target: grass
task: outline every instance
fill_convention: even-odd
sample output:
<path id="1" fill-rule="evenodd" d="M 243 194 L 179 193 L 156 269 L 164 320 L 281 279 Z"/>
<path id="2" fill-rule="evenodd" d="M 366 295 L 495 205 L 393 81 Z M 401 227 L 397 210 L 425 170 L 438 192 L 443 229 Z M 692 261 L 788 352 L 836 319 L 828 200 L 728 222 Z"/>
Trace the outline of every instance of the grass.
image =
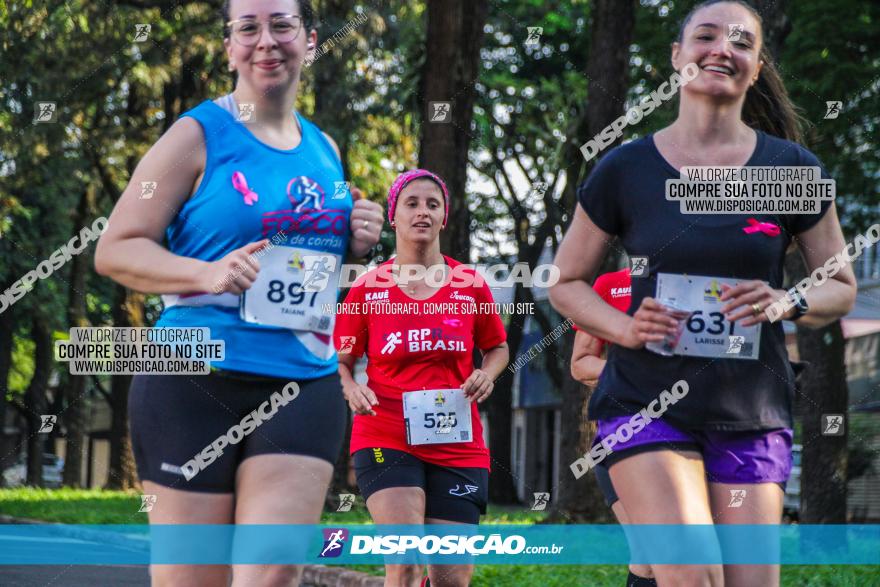
<path id="1" fill-rule="evenodd" d="M 67 489 L 52 490 L 27 488 L 11 489 L 0 489 L 0 513 L 16 517 L 75 524 L 147 524 L 147 515 L 137 511 L 142 503 L 137 492 Z M 567 587 L 585 585 L 593 587 L 618 587 L 626 583 L 627 569 L 621 565 L 562 566 L 557 565 L 477 565 L 471 587 Z M 794 566 L 782 567 L 782 587 L 865 587 L 878 584 L 878 566 Z M 485 524 L 531 524 L 543 520 L 546 514 L 517 508 L 490 506 L 488 514 L 482 519 Z M 365 508 L 360 507 L 348 512 L 324 512 L 321 523 L 346 524 L 371 523 Z M 347 567 L 374 575 L 383 575 L 383 567 L 373 565 L 358 565 Z"/>

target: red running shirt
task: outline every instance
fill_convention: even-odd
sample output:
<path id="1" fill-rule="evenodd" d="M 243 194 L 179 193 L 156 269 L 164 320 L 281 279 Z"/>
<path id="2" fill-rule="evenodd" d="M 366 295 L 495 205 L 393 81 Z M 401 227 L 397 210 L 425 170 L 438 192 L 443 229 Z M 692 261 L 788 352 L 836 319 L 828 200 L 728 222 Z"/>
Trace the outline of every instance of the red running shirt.
<path id="1" fill-rule="evenodd" d="M 337 313 L 333 341 L 340 354 L 349 353 L 357 357 L 367 354 L 367 386 L 377 395 L 376 416 L 355 414 L 349 453 L 365 448 L 386 448 L 404 451 L 426 462 L 444 466 L 490 468 L 489 452 L 484 443 L 482 427 L 476 403 L 471 404 L 473 442 L 411 446 L 407 445 L 402 406 L 402 394 L 407 391 L 459 388 L 474 370 L 473 353 L 474 348 L 486 351 L 506 341 L 506 334 L 490 289 L 479 277 L 473 285 L 455 288 L 457 274 L 474 276 L 477 272 L 468 268 L 454 269 L 461 263 L 444 256 L 447 265 L 454 270 L 452 281 L 426 300 L 415 300 L 380 275 L 390 269 L 391 259 L 359 278 L 347 295 L 342 311 Z"/>
<path id="2" fill-rule="evenodd" d="M 631 279 L 629 267 L 621 270 L 600 275 L 595 281 L 593 285 L 593 290 L 607 303 L 619 311 L 625 312 L 629 309 L 631 298 Z M 600 349 L 600 353 L 605 350 L 609 343 L 599 338 L 602 343 Z M 576 325 L 573 330 L 579 330 Z"/>

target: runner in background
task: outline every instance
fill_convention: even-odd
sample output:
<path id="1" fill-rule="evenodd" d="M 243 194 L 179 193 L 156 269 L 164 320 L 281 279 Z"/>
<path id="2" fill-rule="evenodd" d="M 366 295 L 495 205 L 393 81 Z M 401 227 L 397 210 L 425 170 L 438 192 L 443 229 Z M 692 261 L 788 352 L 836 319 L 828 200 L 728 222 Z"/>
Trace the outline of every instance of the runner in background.
<path id="1" fill-rule="evenodd" d="M 555 259 L 562 275 L 549 294 L 555 309 L 594 336 L 612 343 L 602 375 L 590 401 L 590 418 L 598 420 L 597 444 L 600 460 L 607 465 L 628 519 L 634 524 L 780 524 L 784 486 L 790 473 L 795 379 L 786 351 L 781 320 L 770 323 L 765 310 L 783 296 L 783 262 L 788 245 L 796 242 L 810 274 L 842 250 L 845 244 L 833 202 L 825 200 L 817 214 L 681 214 L 678 202 L 665 200 L 666 181 L 679 179 L 682 166 L 822 166 L 815 156 L 801 145 L 798 118 L 764 45 L 760 16 L 744 2 L 715 0 L 700 4 L 688 14 L 672 47 L 672 63 L 676 70 L 698 66 L 697 77 L 680 88 L 678 118 L 667 128 L 614 149 L 602 158 L 578 191 L 579 205 Z M 651 566 L 658 585 L 778 586 L 779 565 L 656 564 Z M 797 297 L 797 303 L 781 317 L 809 327 L 821 327 L 845 315 L 854 305 L 856 289 L 851 266 L 845 265 L 833 278 Z M 616 235 L 629 256 L 648 258 L 646 273 L 632 280 L 632 304 L 626 314 L 604 303 L 589 286 Z M 671 542 L 662 546 L 682 549 L 681 554 L 720 550 L 720 543 L 708 540 L 698 543 Z M 685 300 L 693 320 L 678 318 L 657 299 Z M 637 431 L 631 420 L 651 406 L 653 416 Z"/>
<path id="2" fill-rule="evenodd" d="M 355 414 L 350 444 L 358 485 L 375 524 L 477 524 L 487 505 L 490 462 L 477 405 L 490 397 L 495 380 L 507 365 L 509 357 L 504 327 L 494 307 L 488 312 L 483 305 L 494 303 L 491 291 L 475 271 L 440 253 L 439 236 L 448 219 L 449 197 L 446 186 L 438 176 L 422 169 L 400 174 L 388 192 L 388 217 L 396 235 L 397 256 L 362 276 L 350 290 L 338 318 L 334 338 L 340 354 L 339 370 L 346 398 Z M 386 565 L 386 587 L 415 587 L 420 584 L 435 587 L 464 587 L 469 585 L 474 565 L 430 565 L 425 580 L 419 565 Z M 367 354 L 367 384 L 359 385 L 352 376 L 356 358 Z M 405 279 L 408 266 L 428 270 L 425 278 Z M 481 368 L 473 368 L 474 348 L 483 354 Z"/>
<path id="3" fill-rule="evenodd" d="M 238 73 L 234 93 L 188 110 L 143 157 L 115 208 L 96 251 L 96 271 L 136 291 L 162 294 L 165 305 L 157 327 L 210 327 L 212 339 L 225 341 L 225 359 L 210 376 L 138 375 L 133 378 L 129 401 L 132 446 L 144 492 L 158 497 L 149 515 L 150 524 L 317 524 L 344 434 L 345 407 L 332 340 L 333 316 L 321 315 L 321 301 L 336 303 L 336 281 L 319 293 L 304 295 L 300 284 L 305 280 L 303 259 L 312 256 L 339 263 L 347 253 L 362 257 L 378 240 L 382 222 L 381 206 L 359 198 L 357 190 L 334 197 L 344 178 L 338 150 L 330 138 L 294 110 L 303 63 L 318 42 L 311 5 L 307 0 L 233 0 L 224 5 L 224 41 L 231 70 Z M 230 567 L 213 565 L 155 565 L 151 567 L 152 585 L 227 586 L 230 582 Z M 300 568 L 290 565 L 234 565 L 231 578 L 234 585 L 298 585 Z M 277 394 L 286 401 L 276 410 L 261 408 L 261 424 L 247 435 L 243 421 Z M 239 430 L 238 443 L 230 442 L 215 459 L 195 457 L 220 438 L 233 438 Z M 302 309 L 300 322 L 291 322 L 280 307 Z M 154 185 L 150 199 L 141 196 L 142 183 Z"/>
<path id="4" fill-rule="evenodd" d="M 571 361 L 571 374 L 574 379 L 591 388 L 595 387 L 606 363 L 606 353 L 609 343 L 590 334 L 574 326 L 575 336 Z M 621 312 L 626 312 L 630 306 L 631 288 L 630 270 L 626 268 L 618 271 L 599 275 L 593 285 L 593 289 L 603 301 Z M 607 505 L 611 508 L 618 522 L 624 526 L 631 523 L 615 491 L 607 467 L 603 463 L 594 467 L 597 482 Z M 630 563 L 626 587 L 649 587 L 656 585 L 650 565 Z"/>

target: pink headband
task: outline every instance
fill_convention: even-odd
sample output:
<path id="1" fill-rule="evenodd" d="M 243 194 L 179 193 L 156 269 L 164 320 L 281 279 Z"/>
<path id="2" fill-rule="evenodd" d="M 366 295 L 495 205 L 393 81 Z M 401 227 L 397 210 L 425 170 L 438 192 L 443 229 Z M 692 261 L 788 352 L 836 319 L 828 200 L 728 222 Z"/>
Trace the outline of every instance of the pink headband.
<path id="1" fill-rule="evenodd" d="M 388 194 L 388 214 L 389 222 L 393 222 L 394 213 L 396 208 L 397 198 L 406 185 L 418 179 L 429 179 L 435 182 L 442 190 L 445 202 L 445 211 L 443 225 L 445 227 L 448 217 L 450 205 L 448 190 L 442 179 L 437 175 L 429 171 L 422 169 L 414 169 L 401 174 L 395 179 L 390 188 Z"/>

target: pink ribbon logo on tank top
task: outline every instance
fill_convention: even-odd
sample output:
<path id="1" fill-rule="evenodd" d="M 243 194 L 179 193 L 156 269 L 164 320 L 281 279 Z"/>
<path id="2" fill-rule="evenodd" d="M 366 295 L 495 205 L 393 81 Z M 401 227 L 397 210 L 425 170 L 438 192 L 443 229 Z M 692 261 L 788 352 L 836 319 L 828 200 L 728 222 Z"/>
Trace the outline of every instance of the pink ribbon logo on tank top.
<path id="1" fill-rule="evenodd" d="M 258 201 L 258 194 L 250 189 L 245 178 L 244 174 L 239 171 L 235 171 L 232 176 L 232 182 L 234 189 L 243 195 L 245 204 L 251 206 L 252 206 L 254 202 Z"/>
<path id="2" fill-rule="evenodd" d="M 774 224 L 766 222 L 760 222 L 753 218 L 746 219 L 750 226 L 742 228 L 743 232 L 750 234 L 755 233 L 760 231 L 766 235 L 772 237 L 778 236 L 780 233 L 780 227 Z"/>

